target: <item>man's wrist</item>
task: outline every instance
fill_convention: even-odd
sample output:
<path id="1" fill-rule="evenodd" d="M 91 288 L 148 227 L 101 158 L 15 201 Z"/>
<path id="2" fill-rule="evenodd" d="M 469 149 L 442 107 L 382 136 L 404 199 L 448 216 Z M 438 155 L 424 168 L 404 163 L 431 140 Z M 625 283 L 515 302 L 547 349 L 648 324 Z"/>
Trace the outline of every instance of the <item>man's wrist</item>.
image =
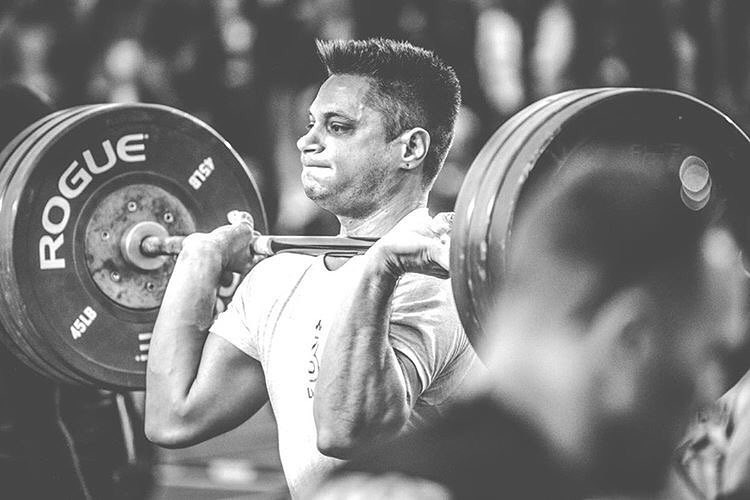
<path id="1" fill-rule="evenodd" d="M 395 285 L 404 273 L 399 267 L 394 265 L 388 255 L 386 250 L 378 245 L 374 245 L 365 255 L 366 259 L 365 269 L 365 273 L 372 278 L 386 285 Z"/>
<path id="2" fill-rule="evenodd" d="M 215 271 L 218 276 L 223 268 L 223 260 L 221 251 L 217 244 L 209 238 L 203 237 L 198 238 L 188 237 L 184 240 L 183 245 L 178 257 L 178 262 L 197 264 L 208 271 Z"/>

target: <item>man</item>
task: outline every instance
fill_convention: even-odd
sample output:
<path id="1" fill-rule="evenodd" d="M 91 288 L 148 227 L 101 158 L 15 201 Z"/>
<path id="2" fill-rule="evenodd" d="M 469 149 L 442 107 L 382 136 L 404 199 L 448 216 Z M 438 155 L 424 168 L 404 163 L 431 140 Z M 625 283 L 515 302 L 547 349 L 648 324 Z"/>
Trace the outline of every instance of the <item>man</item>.
<path id="1" fill-rule="evenodd" d="M 402 43 L 380 39 L 349 42 L 319 42 L 318 51 L 329 73 L 310 108 L 308 131 L 298 142 L 303 167 L 301 178 L 307 196 L 339 218 L 343 235 L 383 236 L 367 253 L 331 270 L 325 258 L 283 253 L 255 265 L 239 287 L 229 308 L 212 323 L 213 304 L 222 271 L 245 271 L 251 264 L 252 225 L 242 222 L 186 238 L 169 283 L 153 333 L 147 373 L 146 435 L 163 446 L 186 446 L 206 439 L 242 423 L 270 399 L 278 425 L 280 456 L 292 495 L 318 480 L 360 445 L 392 435 L 437 415 L 451 400 L 476 359 L 459 322 L 447 278 L 449 216 L 429 217 L 425 209 L 427 195 L 450 146 L 460 93 L 455 73 L 430 52 Z"/>
<path id="2" fill-rule="evenodd" d="M 524 212 L 515 228 L 507 277 L 503 284 L 484 353 L 489 376 L 472 391 L 472 395 L 438 423 L 363 453 L 326 485 L 315 498 L 394 498 L 407 490 L 409 498 L 575 499 L 605 496 L 652 494 L 660 489 L 680 434 L 696 403 L 715 398 L 718 355 L 739 345 L 742 335 L 740 318 L 746 286 L 734 240 L 724 227 L 708 227 L 709 213 L 695 212 L 682 205 L 677 176 L 645 164 L 581 165 L 578 174 L 554 184 Z"/>

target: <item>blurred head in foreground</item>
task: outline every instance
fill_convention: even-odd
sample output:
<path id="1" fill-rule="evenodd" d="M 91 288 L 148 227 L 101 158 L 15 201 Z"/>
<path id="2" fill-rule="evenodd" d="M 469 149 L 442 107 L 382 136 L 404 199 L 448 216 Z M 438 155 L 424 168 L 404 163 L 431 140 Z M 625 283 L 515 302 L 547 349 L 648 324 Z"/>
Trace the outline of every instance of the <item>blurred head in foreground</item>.
<path id="1" fill-rule="evenodd" d="M 679 182 L 674 175 L 648 165 L 627 163 L 593 167 L 558 180 L 525 212 L 514 234 L 508 272 L 492 324 L 493 335 L 485 354 L 490 374 L 484 390 L 506 407 L 520 414 L 541 432 L 563 463 L 580 477 L 585 489 L 592 493 L 655 491 L 661 485 L 676 444 L 695 406 L 719 397 L 722 386 L 721 359 L 740 344 L 745 285 L 739 250 L 728 230 L 711 220 L 711 213 L 687 209 L 679 195 Z"/>
<path id="2" fill-rule="evenodd" d="M 691 210 L 682 202 L 677 176 L 645 164 L 599 162 L 562 173 L 526 205 L 514 226 L 508 267 L 482 354 L 489 373 L 465 403 L 454 408 L 432 428 L 403 436 L 364 452 L 326 485 L 316 499 L 355 498 L 364 492 L 396 494 L 410 484 L 413 498 L 583 498 L 598 495 L 645 494 L 658 491 L 665 479 L 671 456 L 695 407 L 721 395 L 721 359 L 742 342 L 742 314 L 746 285 L 738 248 L 730 232 L 714 219 L 715 210 Z M 426 480 L 437 488 L 412 491 Z"/>

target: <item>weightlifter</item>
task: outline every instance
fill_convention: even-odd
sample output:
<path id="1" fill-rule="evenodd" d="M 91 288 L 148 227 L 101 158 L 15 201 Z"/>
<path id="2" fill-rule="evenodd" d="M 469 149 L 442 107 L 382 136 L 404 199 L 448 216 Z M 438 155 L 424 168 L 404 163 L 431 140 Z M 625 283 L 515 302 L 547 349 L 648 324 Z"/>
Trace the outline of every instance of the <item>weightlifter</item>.
<path id="1" fill-rule="evenodd" d="M 740 266 L 738 247 L 726 228 L 709 226 L 710 215 L 690 210 L 681 202 L 677 177 L 647 164 L 593 164 L 557 183 L 531 205 L 516 226 L 507 277 L 499 298 L 485 356 L 489 376 L 437 423 L 362 453 L 331 479 L 314 498 L 324 500 L 349 498 L 568 499 L 629 496 L 648 497 L 661 489 L 676 444 L 697 403 L 714 400 L 720 356 L 739 347 L 744 334 L 740 322 L 747 285 Z"/>
<path id="2" fill-rule="evenodd" d="M 459 322 L 447 277 L 450 217 L 445 214 L 430 218 L 426 208 L 427 195 L 450 146 L 460 98 L 459 83 L 452 69 L 430 52 L 403 42 L 374 39 L 363 41 L 318 43 L 318 52 L 329 74 L 309 109 L 308 131 L 298 142 L 302 165 L 301 179 L 307 196 L 340 219 L 341 235 L 382 237 L 369 251 L 337 267 L 327 258 L 281 253 L 255 265 L 241 283 L 229 307 L 213 321 L 214 300 L 223 271 L 246 272 L 254 259 L 249 245 L 254 236 L 252 223 L 242 221 L 186 238 L 163 299 L 151 342 L 147 371 L 146 432 L 150 439 L 167 448 L 191 445 L 231 429 L 247 419 L 270 399 L 278 426 L 280 456 L 290 490 L 296 496 L 364 444 L 391 436 L 436 417 L 456 396 L 459 387 L 478 362 Z"/>

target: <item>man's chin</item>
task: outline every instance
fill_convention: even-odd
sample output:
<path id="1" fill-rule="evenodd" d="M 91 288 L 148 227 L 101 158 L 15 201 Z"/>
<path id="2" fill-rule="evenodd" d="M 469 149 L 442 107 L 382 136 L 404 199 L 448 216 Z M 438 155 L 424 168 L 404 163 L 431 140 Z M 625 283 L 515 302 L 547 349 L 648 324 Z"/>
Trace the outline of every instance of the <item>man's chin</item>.
<path id="1" fill-rule="evenodd" d="M 306 196 L 311 200 L 317 203 L 329 197 L 329 193 L 325 189 L 318 185 L 303 185 L 304 191 Z"/>

